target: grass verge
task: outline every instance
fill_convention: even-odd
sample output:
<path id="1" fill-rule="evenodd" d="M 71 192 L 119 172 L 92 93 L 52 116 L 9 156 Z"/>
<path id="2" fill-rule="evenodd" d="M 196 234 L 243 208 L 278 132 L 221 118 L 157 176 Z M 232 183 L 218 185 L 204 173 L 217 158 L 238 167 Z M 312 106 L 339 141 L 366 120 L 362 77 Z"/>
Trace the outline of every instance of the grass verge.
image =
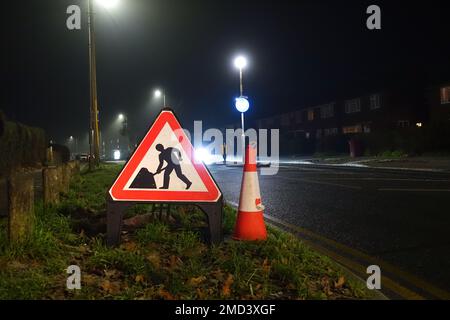
<path id="1" fill-rule="evenodd" d="M 292 235 L 269 227 L 267 241 L 258 243 L 240 242 L 226 240 L 223 244 L 211 247 L 205 244 L 206 221 L 203 213 L 194 206 L 172 206 L 170 216 L 160 216 L 152 213 L 152 205 L 136 206 L 127 212 L 127 218 L 145 214 L 149 216 L 145 224 L 129 227 L 123 236 L 123 243 L 115 249 L 104 246 L 105 194 L 121 167 L 109 164 L 94 172 L 82 174 L 75 179 L 60 205 L 53 207 L 36 206 L 37 225 L 30 239 L 22 245 L 13 247 L 6 243 L 6 224 L 3 220 L 0 235 L 0 299 L 366 299 L 372 296 L 362 283 L 346 279 L 343 270 L 329 259 L 316 253 Z M 71 264 L 79 265 L 82 273 L 82 290 L 66 290 L 66 268 Z M 224 207 L 224 231 L 226 239 L 230 238 L 236 214 L 232 208 Z"/>

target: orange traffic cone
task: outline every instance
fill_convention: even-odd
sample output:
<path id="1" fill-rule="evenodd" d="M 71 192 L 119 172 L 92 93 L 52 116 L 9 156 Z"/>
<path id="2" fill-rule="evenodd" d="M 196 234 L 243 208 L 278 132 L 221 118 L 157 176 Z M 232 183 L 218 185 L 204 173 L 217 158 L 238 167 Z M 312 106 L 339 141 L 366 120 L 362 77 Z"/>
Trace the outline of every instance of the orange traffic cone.
<path id="1" fill-rule="evenodd" d="M 252 142 L 247 146 L 245 154 L 245 161 L 243 175 L 238 213 L 234 232 L 233 239 L 238 240 L 250 241 L 265 240 L 267 239 L 267 232 L 263 216 L 264 207 L 261 201 L 260 191 L 257 171 L 256 156 L 256 143 Z"/>

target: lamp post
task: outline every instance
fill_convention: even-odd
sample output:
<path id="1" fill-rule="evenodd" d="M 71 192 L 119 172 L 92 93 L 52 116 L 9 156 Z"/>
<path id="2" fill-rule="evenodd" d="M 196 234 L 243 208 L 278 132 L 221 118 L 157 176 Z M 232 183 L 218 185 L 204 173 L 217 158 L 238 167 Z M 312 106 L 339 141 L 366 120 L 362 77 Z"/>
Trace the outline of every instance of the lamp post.
<path id="1" fill-rule="evenodd" d="M 238 111 L 241 112 L 241 122 L 242 132 L 241 136 L 242 144 L 242 162 L 245 163 L 245 133 L 244 118 L 244 114 L 249 108 L 249 103 L 246 97 L 243 96 L 243 70 L 247 65 L 247 59 L 243 56 L 239 56 L 235 58 L 234 63 L 235 67 L 239 70 L 240 84 L 240 95 L 235 101 L 235 106 Z"/>
<path id="2" fill-rule="evenodd" d="M 98 116 L 99 114 L 97 90 L 96 60 L 95 36 L 94 27 L 94 9 L 93 0 L 88 0 L 88 18 L 89 40 L 89 53 L 90 87 L 90 133 L 89 138 L 90 148 L 89 167 L 92 169 L 99 165 L 100 157 L 100 145 L 99 122 Z M 117 4 L 119 0 L 95 0 L 101 5 L 107 8 L 111 8 Z"/>
<path id="3" fill-rule="evenodd" d="M 166 96 L 165 92 L 158 89 L 154 91 L 154 97 L 159 99 L 159 98 L 163 97 L 163 108 L 166 107 Z"/>

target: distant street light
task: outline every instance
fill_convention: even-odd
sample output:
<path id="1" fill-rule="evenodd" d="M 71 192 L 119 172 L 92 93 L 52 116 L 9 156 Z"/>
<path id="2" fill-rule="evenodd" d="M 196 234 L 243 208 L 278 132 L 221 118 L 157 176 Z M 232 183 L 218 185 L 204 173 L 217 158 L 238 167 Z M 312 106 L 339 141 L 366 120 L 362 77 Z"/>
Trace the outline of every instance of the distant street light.
<path id="1" fill-rule="evenodd" d="M 71 155 L 72 158 L 74 153 L 75 154 L 78 153 L 78 139 L 71 135 L 68 139 L 68 145 Z"/>
<path id="2" fill-rule="evenodd" d="M 123 121 L 124 120 L 124 116 L 122 113 L 118 115 L 118 119 L 119 121 Z"/>
<path id="3" fill-rule="evenodd" d="M 154 91 L 154 97 L 159 99 L 159 98 L 163 97 L 163 108 L 166 107 L 166 97 L 165 92 L 162 91 L 158 89 Z"/>
<path id="4" fill-rule="evenodd" d="M 249 103 L 246 97 L 243 96 L 243 70 L 247 65 L 247 61 L 246 57 L 242 56 L 237 56 L 234 60 L 235 67 L 239 70 L 240 82 L 240 95 L 235 101 L 235 106 L 238 111 L 241 112 L 242 140 L 242 161 L 244 164 L 245 158 L 245 133 L 244 118 L 244 114 L 249 108 Z"/>

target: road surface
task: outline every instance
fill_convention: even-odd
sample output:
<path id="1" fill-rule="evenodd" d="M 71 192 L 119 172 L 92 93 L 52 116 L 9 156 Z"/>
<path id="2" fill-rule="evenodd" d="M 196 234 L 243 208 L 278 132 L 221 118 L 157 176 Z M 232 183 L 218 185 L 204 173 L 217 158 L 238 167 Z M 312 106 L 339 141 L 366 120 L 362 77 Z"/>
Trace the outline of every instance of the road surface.
<path id="1" fill-rule="evenodd" d="M 389 296 L 397 298 L 449 298 L 450 282 L 450 174 L 414 173 L 406 171 L 392 172 L 381 170 L 354 169 L 348 168 L 333 169 L 304 165 L 283 165 L 276 176 L 260 176 L 260 185 L 265 212 L 278 225 L 289 229 L 325 252 L 362 277 L 368 277 L 365 273 L 368 265 L 376 264 L 381 267 L 385 292 Z M 213 165 L 210 170 L 221 189 L 226 201 L 236 206 L 239 201 L 239 197 L 242 168 Z"/>

